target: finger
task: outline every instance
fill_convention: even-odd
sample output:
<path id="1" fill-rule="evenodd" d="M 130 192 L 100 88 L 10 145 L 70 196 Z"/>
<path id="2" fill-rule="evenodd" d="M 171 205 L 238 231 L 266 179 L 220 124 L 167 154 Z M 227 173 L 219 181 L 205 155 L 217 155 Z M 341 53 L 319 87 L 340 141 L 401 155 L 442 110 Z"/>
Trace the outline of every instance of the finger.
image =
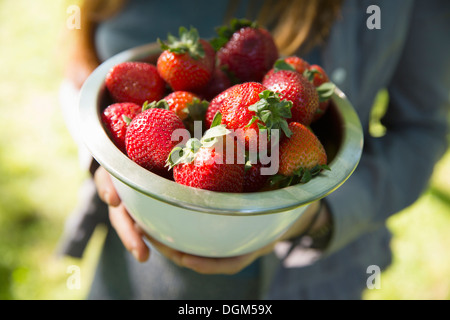
<path id="1" fill-rule="evenodd" d="M 150 253 L 149 249 L 145 243 L 143 239 L 143 235 L 135 225 L 135 223 L 122 204 L 116 207 L 109 207 L 109 215 L 111 223 L 125 247 L 129 252 L 131 252 L 137 261 L 142 262 L 146 261 L 148 258 Z"/>
<path id="2" fill-rule="evenodd" d="M 233 257 L 219 258 L 209 258 L 186 254 L 181 257 L 181 265 L 202 274 L 221 274 L 232 275 L 241 271 L 259 257 L 263 255 L 267 254 L 273 250 L 274 244 L 272 243 L 256 251 L 243 255 Z"/>
<path id="3" fill-rule="evenodd" d="M 152 243 L 153 247 L 157 249 L 159 253 L 160 253 L 173 262 L 178 266 L 182 266 L 181 261 L 181 257 L 186 254 L 184 253 L 179 251 L 171 248 L 167 246 L 155 239 L 150 236 L 150 235 L 146 234 L 146 236 L 151 243 Z"/>
<path id="4" fill-rule="evenodd" d="M 214 274 L 219 274 L 232 275 L 237 273 L 242 270 L 247 266 L 254 260 L 251 258 L 252 254 L 248 254 L 240 256 L 235 257 L 223 258 L 209 258 L 198 256 L 185 254 L 181 258 L 181 264 L 184 266 L 197 272 L 197 273 L 209 275 Z"/>
<path id="5" fill-rule="evenodd" d="M 112 182 L 110 174 L 102 167 L 99 167 L 96 171 L 94 175 L 94 179 L 100 199 L 110 206 L 114 207 L 120 205 L 121 201 L 116 191 Z"/>
<path id="6" fill-rule="evenodd" d="M 230 275 L 238 273 L 253 262 L 257 258 L 262 255 L 269 253 L 273 250 L 274 244 L 270 244 L 254 252 L 240 256 L 221 258 L 214 258 L 197 256 L 178 251 L 167 246 L 149 236 L 147 236 L 152 244 L 159 252 L 179 266 L 188 268 L 202 274 L 223 274 Z"/>

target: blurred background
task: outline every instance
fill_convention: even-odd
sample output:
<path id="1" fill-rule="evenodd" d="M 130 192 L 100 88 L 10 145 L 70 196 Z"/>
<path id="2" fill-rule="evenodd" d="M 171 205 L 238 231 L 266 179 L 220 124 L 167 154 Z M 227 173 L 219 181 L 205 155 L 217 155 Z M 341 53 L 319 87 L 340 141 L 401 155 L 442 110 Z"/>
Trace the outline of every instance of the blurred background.
<path id="1" fill-rule="evenodd" d="M 78 189 L 86 174 L 79 166 L 76 147 L 65 126 L 59 105 L 58 92 L 63 73 L 68 33 L 66 22 L 70 15 L 66 10 L 78 1 L 62 0 L 58 1 L 0 0 L 0 172 L 0 300 L 36 299 L 83 299 L 87 293 L 105 230 L 97 230 L 83 259 L 57 257 L 58 241 L 64 228 L 65 220 L 75 207 L 78 195 Z M 394 260 L 390 268 L 381 275 L 381 289 L 366 290 L 365 299 L 450 299 L 450 253 L 448 249 L 450 242 L 450 151 L 437 165 L 428 189 L 414 205 L 390 218 L 388 225 L 394 234 L 392 244 Z M 377 121 L 382 116 L 386 93 L 381 93 L 373 114 L 373 134 L 382 133 L 383 129 Z M 73 271 L 72 266 L 76 266 L 80 272 L 81 283 L 79 289 L 67 284 Z"/>

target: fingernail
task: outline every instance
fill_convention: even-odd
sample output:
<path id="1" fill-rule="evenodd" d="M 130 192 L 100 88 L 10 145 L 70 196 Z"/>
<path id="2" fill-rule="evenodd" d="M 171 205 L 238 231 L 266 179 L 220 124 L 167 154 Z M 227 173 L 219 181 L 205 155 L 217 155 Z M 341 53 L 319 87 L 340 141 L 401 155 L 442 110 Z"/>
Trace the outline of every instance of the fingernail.
<path id="1" fill-rule="evenodd" d="M 132 248 L 131 253 L 135 259 L 139 262 L 141 262 L 141 261 L 138 250 L 137 249 L 133 249 Z"/>
<path id="2" fill-rule="evenodd" d="M 110 203 L 110 195 L 109 191 L 105 191 L 103 194 L 103 199 L 106 203 L 107 204 L 109 205 Z"/>

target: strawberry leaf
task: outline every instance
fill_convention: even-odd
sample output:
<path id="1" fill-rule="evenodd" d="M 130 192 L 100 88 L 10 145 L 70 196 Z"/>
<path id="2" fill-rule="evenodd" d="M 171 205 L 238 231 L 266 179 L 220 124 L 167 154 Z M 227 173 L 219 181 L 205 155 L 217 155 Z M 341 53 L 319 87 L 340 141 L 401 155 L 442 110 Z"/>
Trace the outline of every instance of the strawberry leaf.
<path id="1" fill-rule="evenodd" d="M 292 133 L 288 127 L 286 119 L 291 118 L 291 114 L 292 102 L 287 100 L 281 100 L 278 94 L 269 90 L 262 91 L 259 96 L 261 100 L 248 107 L 249 110 L 255 112 L 255 115 L 246 126 L 249 126 L 258 120 L 258 126 L 260 130 L 263 129 L 267 130 L 268 136 L 270 139 L 270 133 L 272 129 L 281 129 L 289 138 Z"/>
<path id="2" fill-rule="evenodd" d="M 328 101 L 332 96 L 336 87 L 334 83 L 330 82 L 325 82 L 327 83 L 324 83 L 318 87 L 317 86 L 317 91 L 319 95 L 319 101 L 321 102 Z"/>
<path id="3" fill-rule="evenodd" d="M 288 63 L 283 59 L 281 58 L 282 59 L 278 59 L 274 64 L 274 72 L 277 72 L 281 70 L 295 71 L 295 69 L 292 65 Z"/>
<path id="4" fill-rule="evenodd" d="M 264 97 L 260 95 L 261 100 L 260 100 L 254 104 L 248 107 L 248 108 L 250 111 L 254 111 L 256 113 L 260 112 L 265 109 L 267 108 L 267 101 Z"/>
<path id="5" fill-rule="evenodd" d="M 202 145 L 200 141 L 195 138 L 191 138 L 186 142 L 186 146 L 184 147 L 177 146 L 173 148 L 168 157 L 166 161 L 166 167 L 169 167 L 169 170 L 175 166 L 182 163 L 191 163 L 195 159 L 195 155 Z"/>
<path id="6" fill-rule="evenodd" d="M 247 19 L 235 19 L 237 18 L 231 20 L 229 25 L 224 25 L 216 28 L 215 31 L 218 36 L 212 39 L 210 42 L 214 49 L 217 51 L 221 48 L 230 40 L 234 33 L 238 31 L 242 28 L 247 27 L 258 28 L 257 22 L 253 22 Z"/>
<path id="7" fill-rule="evenodd" d="M 142 106 L 142 110 L 140 111 L 144 111 L 150 108 L 149 103 L 148 101 L 145 101 Z"/>
<path id="8" fill-rule="evenodd" d="M 251 120 L 249 122 L 245 127 L 249 127 L 259 119 L 257 116 L 253 116 Z"/>
<path id="9" fill-rule="evenodd" d="M 179 164 L 184 163 L 190 163 L 194 160 L 197 153 L 201 148 L 209 148 L 214 146 L 218 142 L 218 138 L 228 134 L 232 132 L 226 128 L 225 125 L 218 125 L 214 127 L 209 129 L 208 129 L 200 140 L 196 138 L 192 138 L 187 141 L 185 146 L 183 147 L 178 146 L 172 149 L 166 161 L 166 166 L 170 169 Z"/>
<path id="10" fill-rule="evenodd" d="M 312 178 L 313 176 L 310 170 L 304 170 L 304 172 L 301 176 L 300 181 L 300 183 L 305 183 L 309 182 Z"/>
<path id="11" fill-rule="evenodd" d="M 197 121 L 203 123 L 209 104 L 206 100 L 201 100 L 195 97 L 192 102 L 188 103 L 185 108 L 181 110 L 186 116 L 183 121 L 184 124 L 187 130 L 190 132 L 191 136 L 195 136 L 195 125 Z"/>
<path id="12" fill-rule="evenodd" d="M 189 30 L 183 26 L 179 28 L 179 36 L 178 38 L 174 36 L 169 33 L 167 37 L 167 44 L 159 39 L 157 40 L 162 50 L 167 50 L 174 53 L 179 54 L 183 54 L 188 53 L 193 59 L 197 60 L 204 57 L 205 55 L 204 49 L 200 41 L 199 33 L 196 28 L 192 27 Z"/>
<path id="13" fill-rule="evenodd" d="M 207 130 L 200 141 L 202 146 L 205 147 L 211 147 L 215 145 L 218 141 L 218 138 L 226 135 L 230 133 L 231 131 L 227 129 L 225 125 L 218 125 Z"/>
<path id="14" fill-rule="evenodd" d="M 245 27 L 258 28 L 258 24 L 256 21 L 252 21 L 247 19 L 243 19 L 233 18 L 230 23 L 230 27 L 233 32 L 235 32 Z"/>
<path id="15" fill-rule="evenodd" d="M 201 100 L 197 98 L 194 98 L 191 102 L 187 104 L 186 108 L 182 110 L 189 115 L 189 121 L 198 121 L 202 120 L 205 116 L 207 109 L 209 105 L 209 102 L 205 100 Z"/>
<path id="16" fill-rule="evenodd" d="M 260 113 L 260 117 L 263 122 L 269 125 L 271 124 L 272 116 L 272 112 L 269 110 L 262 110 Z"/>
<path id="17" fill-rule="evenodd" d="M 186 148 L 195 153 L 199 150 L 202 145 L 201 141 L 195 138 L 192 138 L 188 140 L 186 144 Z"/>
<path id="18" fill-rule="evenodd" d="M 169 110 L 169 106 L 166 100 L 162 99 L 158 101 L 154 101 L 150 103 L 147 101 L 143 104 L 142 111 L 144 111 L 148 109 L 157 108 Z"/>
<path id="19" fill-rule="evenodd" d="M 169 154 L 168 158 L 167 158 L 165 166 L 169 168 L 169 170 L 173 168 L 175 166 L 181 163 L 184 155 L 184 149 L 180 147 L 176 147 L 172 149 L 172 150 Z"/>
<path id="20" fill-rule="evenodd" d="M 269 182 L 272 186 L 277 184 L 278 183 L 282 181 L 287 177 L 285 176 L 280 174 L 276 174 L 274 175 L 269 178 Z"/>
<path id="21" fill-rule="evenodd" d="M 298 177 L 300 183 L 305 183 L 309 182 L 312 178 L 318 175 L 323 171 L 321 170 L 331 170 L 329 166 L 327 165 L 317 165 L 312 168 L 313 169 L 299 168 L 296 172 L 295 170 L 294 175 Z"/>
<path id="22" fill-rule="evenodd" d="M 165 43 L 159 38 L 157 40 L 158 44 L 159 43 L 161 50 L 169 50 L 169 46 Z M 168 38 L 173 36 L 169 34 L 168 37 Z"/>
<path id="23" fill-rule="evenodd" d="M 312 83 L 314 79 L 314 75 L 316 74 L 320 74 L 321 73 L 317 70 L 313 69 L 306 69 L 303 74 L 304 78 L 305 77 Z"/>
<path id="24" fill-rule="evenodd" d="M 127 126 L 131 123 L 132 119 L 129 117 L 125 115 L 122 115 L 122 119 L 123 119 Z"/>
<path id="25" fill-rule="evenodd" d="M 212 128 L 221 124 L 222 119 L 222 115 L 220 111 L 217 111 L 212 121 L 210 128 Z"/>
<path id="26" fill-rule="evenodd" d="M 280 122 L 280 128 L 286 135 L 286 136 L 290 137 L 292 134 L 290 130 L 289 127 L 288 123 L 284 121 L 285 122 Z M 290 134 L 287 133 L 289 133 L 290 131 Z"/>
<path id="27" fill-rule="evenodd" d="M 278 188 L 284 188 L 289 186 L 294 185 L 299 183 L 299 179 L 298 176 L 285 176 L 280 174 L 276 174 L 276 175 L 270 177 L 269 179 L 269 183 L 272 187 L 276 186 Z"/>
<path id="28" fill-rule="evenodd" d="M 269 178 L 269 182 L 271 186 L 277 185 L 280 189 L 288 186 L 295 185 L 300 183 L 304 184 L 307 183 L 322 172 L 322 170 L 331 170 L 328 165 L 317 165 L 311 169 L 306 169 L 301 167 L 294 172 L 292 176 L 286 176 L 279 174 L 274 175 Z"/>

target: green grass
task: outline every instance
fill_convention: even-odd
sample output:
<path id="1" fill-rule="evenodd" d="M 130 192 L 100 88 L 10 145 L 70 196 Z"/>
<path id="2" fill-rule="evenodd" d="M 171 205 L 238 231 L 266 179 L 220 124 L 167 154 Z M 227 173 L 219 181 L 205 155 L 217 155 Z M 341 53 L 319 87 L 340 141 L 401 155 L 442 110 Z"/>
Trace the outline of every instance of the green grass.
<path id="1" fill-rule="evenodd" d="M 0 71 L 0 122 L 0 178 L 0 257 L 0 299 L 30 299 L 81 298 L 81 293 L 65 290 L 66 269 L 69 263 L 83 263 L 55 257 L 57 242 L 63 229 L 64 221 L 75 205 L 78 189 L 84 175 L 77 163 L 77 149 L 67 131 L 61 115 L 58 97 L 58 89 L 62 75 L 63 51 L 60 45 L 65 25 L 66 1 L 7 1 L 0 1 L 0 39 L 2 46 L 0 57 L 2 64 Z"/>
<path id="2" fill-rule="evenodd" d="M 0 39 L 2 46 L 0 53 L 2 64 L 0 71 L 0 109 L 0 224 L 0 299 L 83 299 L 87 292 L 100 245 L 103 238 L 102 230 L 98 230 L 83 259 L 57 258 L 55 252 L 67 217 L 76 205 L 78 188 L 86 174 L 79 167 L 76 147 L 66 129 L 59 106 L 58 87 L 62 77 L 62 68 L 65 56 L 63 44 L 66 30 L 67 6 L 78 1 L 24 0 L 2 0 L 0 4 Z M 446 157 L 440 162 L 433 177 L 431 187 L 416 204 L 391 218 L 387 223 L 394 234 L 392 245 L 394 252 L 394 263 L 381 277 L 382 289 L 367 290 L 365 299 L 450 299 L 450 256 L 446 247 L 450 240 L 450 183 L 446 180 L 450 175 L 450 152 Z M 70 290 L 66 284 L 69 277 L 68 269 L 72 264 L 80 267 L 82 279 L 81 290 Z M 374 134 L 383 135 L 383 128 L 374 122 L 372 129 Z M 375 115 L 381 116 L 383 111 L 379 109 Z M 387 97 L 380 96 L 381 101 Z"/>
<path id="3" fill-rule="evenodd" d="M 448 243 L 450 243 L 450 206 L 436 197 L 428 190 L 414 205 L 389 219 L 388 225 L 394 234 L 392 245 L 394 254 L 393 263 L 381 276 L 381 289 L 366 290 L 365 299 L 450 299 L 450 264 L 448 252 Z"/>

